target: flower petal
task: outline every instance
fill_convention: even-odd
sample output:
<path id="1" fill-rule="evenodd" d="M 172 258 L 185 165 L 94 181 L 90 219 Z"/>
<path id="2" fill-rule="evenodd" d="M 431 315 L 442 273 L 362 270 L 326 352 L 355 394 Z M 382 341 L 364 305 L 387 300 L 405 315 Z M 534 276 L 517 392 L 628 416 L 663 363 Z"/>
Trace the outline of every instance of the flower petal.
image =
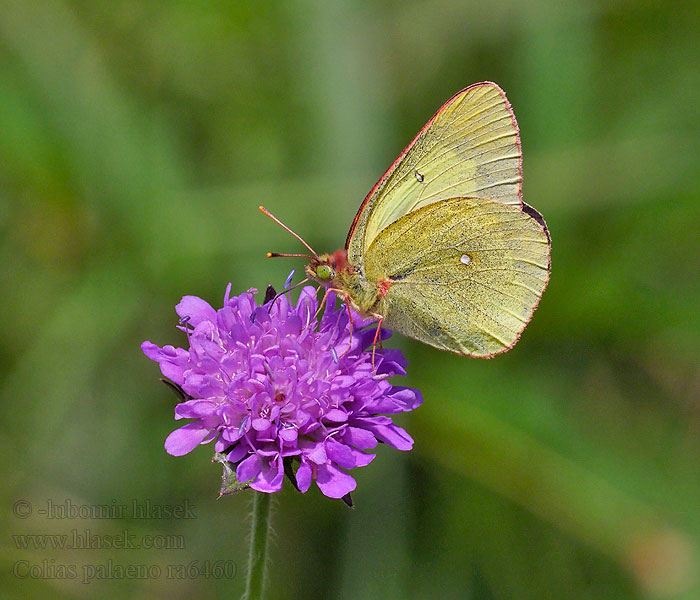
<path id="1" fill-rule="evenodd" d="M 407 387 L 393 386 L 393 390 L 388 396 L 399 406 L 401 411 L 409 411 L 413 410 L 421 405 L 423 401 L 422 395 L 420 391 L 416 389 Z"/>
<path id="2" fill-rule="evenodd" d="M 163 375 L 179 385 L 183 385 L 184 381 L 184 373 L 189 364 L 189 353 L 185 350 L 181 348 L 175 348 L 171 345 L 167 345 L 161 348 L 149 341 L 144 341 L 141 346 L 142 350 L 147 357 L 159 363 L 160 368 Z"/>
<path id="3" fill-rule="evenodd" d="M 252 420 L 252 426 L 255 430 L 260 432 L 265 431 L 270 427 L 271 423 L 269 420 L 262 418 L 256 418 Z"/>
<path id="4" fill-rule="evenodd" d="M 227 455 L 227 459 L 229 462 L 236 463 L 240 461 L 245 457 L 248 452 L 248 446 L 243 443 L 237 443 Z"/>
<path id="5" fill-rule="evenodd" d="M 175 419 L 188 418 L 195 418 L 206 417 L 216 415 L 217 408 L 217 404 L 209 400 L 204 400 L 195 399 L 179 403 L 175 408 Z"/>
<path id="6" fill-rule="evenodd" d="M 365 429 L 350 426 L 345 429 L 343 436 L 343 442 L 362 450 L 376 447 L 378 443 L 373 433 Z"/>
<path id="7" fill-rule="evenodd" d="M 204 321 L 216 321 L 216 311 L 207 302 L 200 298 L 195 296 L 183 296 L 180 302 L 176 306 L 176 312 L 182 318 L 188 318 L 188 324 L 196 327 L 200 323 Z"/>
<path id="8" fill-rule="evenodd" d="M 325 463 L 328 459 L 326 453 L 324 444 L 322 442 L 318 442 L 312 446 L 312 448 L 304 453 L 308 459 L 312 462 L 316 464 L 321 464 Z"/>
<path id="9" fill-rule="evenodd" d="M 413 438 L 402 428 L 393 424 L 387 425 L 378 425 L 372 429 L 372 430 L 378 439 L 399 450 L 407 451 L 412 449 L 414 442 Z"/>
<path id="10" fill-rule="evenodd" d="M 211 433 L 211 429 L 202 425 L 201 421 L 197 420 L 182 427 L 174 431 L 166 438 L 164 446 L 167 452 L 174 456 L 181 456 L 190 452 L 198 445 L 208 438 Z"/>
<path id="11" fill-rule="evenodd" d="M 255 453 L 240 462 L 236 470 L 236 477 L 239 482 L 245 482 L 257 477 L 261 470 L 262 466 L 262 461 L 260 456 L 256 453 Z"/>
<path id="12" fill-rule="evenodd" d="M 250 484 L 251 488 L 261 492 L 271 493 L 279 491 L 281 489 L 284 477 L 282 461 L 278 457 L 267 461 L 263 461 L 260 475 Z"/>
<path id="13" fill-rule="evenodd" d="M 356 449 L 353 449 L 346 445 L 338 442 L 332 438 L 326 439 L 326 451 L 328 458 L 339 466 L 347 469 L 365 466 L 371 462 L 376 456 L 371 454 L 366 454 Z"/>
<path id="14" fill-rule="evenodd" d="M 324 495 L 331 498 L 340 498 L 353 491 L 356 487 L 356 482 L 352 476 L 338 468 L 332 465 L 321 465 L 317 467 L 316 478 L 316 483 Z"/>
<path id="15" fill-rule="evenodd" d="M 279 430 L 278 434 L 280 438 L 286 442 L 291 443 L 296 441 L 298 437 L 298 433 L 296 428 L 291 427 L 289 428 L 283 428 Z"/>
<path id="16" fill-rule="evenodd" d="M 328 411 L 324 416 L 324 420 L 336 423 L 345 423 L 348 419 L 348 415 L 345 411 L 335 408 Z"/>
<path id="17" fill-rule="evenodd" d="M 296 477 L 297 485 L 300 491 L 304 493 L 308 490 L 311 484 L 312 480 L 312 469 L 310 465 L 306 462 L 303 459 L 296 473 Z"/>

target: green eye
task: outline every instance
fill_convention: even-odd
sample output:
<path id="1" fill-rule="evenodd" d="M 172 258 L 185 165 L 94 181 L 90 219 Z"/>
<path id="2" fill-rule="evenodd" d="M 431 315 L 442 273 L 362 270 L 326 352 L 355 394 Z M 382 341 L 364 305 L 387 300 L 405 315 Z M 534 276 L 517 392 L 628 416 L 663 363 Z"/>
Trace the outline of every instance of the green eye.
<path id="1" fill-rule="evenodd" d="M 335 275 L 334 269 L 327 265 L 319 265 L 316 270 L 316 275 L 320 280 L 325 281 L 329 281 L 333 279 Z"/>

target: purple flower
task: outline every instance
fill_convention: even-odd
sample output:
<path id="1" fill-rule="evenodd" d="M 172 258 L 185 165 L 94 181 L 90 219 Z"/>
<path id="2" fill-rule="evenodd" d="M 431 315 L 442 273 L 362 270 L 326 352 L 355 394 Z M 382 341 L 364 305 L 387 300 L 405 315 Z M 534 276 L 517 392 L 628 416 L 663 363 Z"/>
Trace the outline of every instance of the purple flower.
<path id="1" fill-rule="evenodd" d="M 269 493 L 281 490 L 286 463 L 298 465 L 295 475 L 288 467 L 288 473 L 300 491 L 307 492 L 313 479 L 327 497 L 341 498 L 356 488 L 356 481 L 345 470 L 369 464 L 376 455 L 367 452 L 381 441 L 400 450 L 411 450 L 414 440 L 386 415 L 412 410 L 423 402 L 419 390 L 391 385 L 386 379 L 395 374 L 405 374 L 406 361 L 400 351 L 376 348 L 374 373 L 371 347 L 377 328 L 359 329 L 368 323 L 353 315 L 353 334 L 346 308 L 335 309 L 335 299 L 331 293 L 320 323 L 314 317 L 319 304 L 313 287 L 304 288 L 295 307 L 284 295 L 277 298 L 272 305 L 258 306 L 252 290 L 232 298 L 228 284 L 222 309 L 216 310 L 199 297 L 185 296 L 176 307 L 181 326 L 188 336 L 189 350 L 167 345 L 161 348 L 146 340 L 141 346 L 146 356 L 159 363 L 162 373 L 192 398 L 175 406 L 175 419 L 190 418 L 195 420 L 169 434 L 164 449 L 177 457 L 215 439 L 215 451 L 225 453 L 227 460 L 236 465 L 236 478 L 256 490 Z M 391 334 L 382 329 L 384 339 Z"/>

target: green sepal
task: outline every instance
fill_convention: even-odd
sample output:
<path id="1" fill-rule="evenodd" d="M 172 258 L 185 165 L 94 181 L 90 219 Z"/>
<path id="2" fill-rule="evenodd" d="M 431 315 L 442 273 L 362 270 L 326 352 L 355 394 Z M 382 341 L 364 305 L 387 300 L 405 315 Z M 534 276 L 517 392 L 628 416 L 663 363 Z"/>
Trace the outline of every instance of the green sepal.
<path id="1" fill-rule="evenodd" d="M 212 458 L 212 462 L 218 462 L 223 466 L 222 480 L 220 492 L 220 497 L 244 490 L 250 487 L 250 484 L 254 479 L 244 482 L 239 482 L 236 477 L 234 465 L 226 459 L 226 454 L 215 452 Z"/>

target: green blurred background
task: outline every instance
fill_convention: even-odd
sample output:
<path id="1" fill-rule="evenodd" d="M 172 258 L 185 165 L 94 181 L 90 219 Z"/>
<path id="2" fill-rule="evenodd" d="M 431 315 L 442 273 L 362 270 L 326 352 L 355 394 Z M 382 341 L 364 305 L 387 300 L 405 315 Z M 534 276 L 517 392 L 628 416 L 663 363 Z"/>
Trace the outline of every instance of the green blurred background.
<path id="1" fill-rule="evenodd" d="M 183 294 L 199 295 L 219 307 L 228 280 L 236 291 L 284 282 L 294 260 L 265 261 L 265 251 L 299 251 L 296 241 L 256 210 L 263 203 L 321 251 L 339 248 L 362 198 L 407 142 L 446 99 L 469 83 L 493 79 L 506 90 L 519 120 L 524 148 L 525 199 L 546 217 L 553 237 L 553 277 L 533 320 L 514 351 L 490 361 L 462 359 L 395 337 L 411 362 L 410 376 L 399 382 L 421 388 L 425 405 L 400 421 L 417 440 L 410 454 L 383 448 L 372 466 L 356 471 L 355 511 L 312 490 L 303 496 L 287 488 L 277 496 L 268 598 L 700 599 L 700 109 L 700 12 L 688 3 L 618 2 L 549 3 L 545 1 L 476 3 L 443 0 L 360 2 L 120 2 L 4 0 L 0 3 L 0 278 L 3 301 L 0 427 L 2 597 L 237 598 L 243 591 L 251 492 L 217 500 L 221 469 L 210 463 L 211 446 L 176 459 L 163 452 L 163 440 L 173 428 L 174 397 L 158 380 L 158 366 L 141 355 L 140 341 L 183 344 L 173 308 Z M 97 534 L 182 535 L 187 547 L 177 550 L 58 550 L 19 548 L 13 535 L 70 533 L 73 529 Z M 68 499 L 73 504 L 195 504 L 196 519 L 50 520 L 39 509 Z M 82 566 L 103 564 L 160 566 L 160 578 L 81 580 Z M 208 561 L 235 562 L 236 577 L 167 579 L 166 565 Z M 78 578 L 54 577 L 43 567 L 76 564 Z M 18 560 L 45 570 L 35 577 L 13 576 Z M 11 510 L 18 499 L 28 501 L 34 512 L 23 520 Z"/>

